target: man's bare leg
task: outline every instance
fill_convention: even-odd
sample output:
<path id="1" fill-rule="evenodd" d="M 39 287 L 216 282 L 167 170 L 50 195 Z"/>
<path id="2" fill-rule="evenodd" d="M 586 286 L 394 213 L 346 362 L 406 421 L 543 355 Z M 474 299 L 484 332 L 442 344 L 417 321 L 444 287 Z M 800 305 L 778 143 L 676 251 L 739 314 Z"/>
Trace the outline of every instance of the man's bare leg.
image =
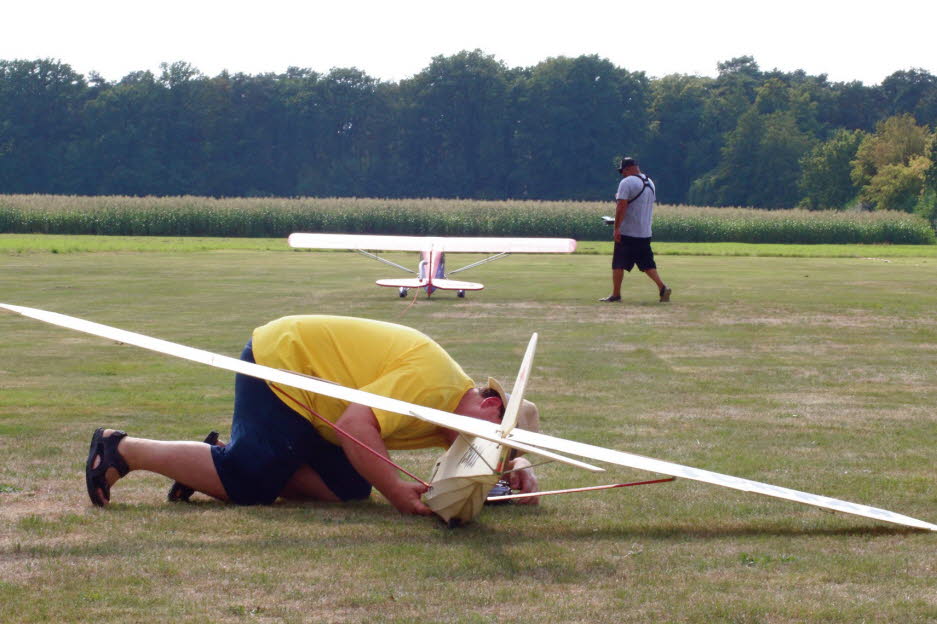
<path id="1" fill-rule="evenodd" d="M 656 269 L 646 269 L 645 274 L 654 281 L 657 286 L 661 301 L 668 301 L 670 294 L 669 290 L 661 279 Z"/>
<path id="2" fill-rule="evenodd" d="M 661 279 L 656 269 L 648 269 L 644 272 L 648 277 L 654 281 L 657 286 L 659 291 L 665 287 L 665 285 Z"/>
<path id="3" fill-rule="evenodd" d="M 623 269 L 612 269 L 612 278 L 613 290 L 612 294 L 599 300 L 602 302 L 617 302 L 621 300 L 620 294 L 624 271 Z"/>
<path id="4" fill-rule="evenodd" d="M 612 296 L 620 297 L 621 293 L 621 286 L 623 281 L 624 269 L 612 269 L 612 281 L 613 287 Z"/>
<path id="5" fill-rule="evenodd" d="M 131 471 L 144 470 L 156 473 L 186 484 L 196 490 L 221 500 L 227 501 L 228 497 L 215 468 L 210 445 L 199 442 L 178 441 L 170 442 L 151 440 L 127 436 L 120 441 L 117 450 L 124 459 Z M 109 485 L 113 485 L 120 477 L 115 469 L 108 469 L 106 477 Z M 114 430 L 105 430 L 105 437 L 109 437 Z M 100 500 L 105 500 L 101 492 Z"/>
<path id="6" fill-rule="evenodd" d="M 311 500 L 329 502 L 341 502 L 340 498 L 331 491 L 317 472 L 307 465 L 303 465 L 292 476 L 280 494 L 282 497 L 295 500 Z"/>

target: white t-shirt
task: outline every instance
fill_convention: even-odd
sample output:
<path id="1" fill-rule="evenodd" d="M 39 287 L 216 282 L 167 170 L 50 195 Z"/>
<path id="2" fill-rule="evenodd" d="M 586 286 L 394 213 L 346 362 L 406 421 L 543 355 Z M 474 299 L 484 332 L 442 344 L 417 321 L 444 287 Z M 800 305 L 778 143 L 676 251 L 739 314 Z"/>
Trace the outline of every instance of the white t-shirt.
<path id="1" fill-rule="evenodd" d="M 629 200 L 625 216 L 620 227 L 620 233 L 625 236 L 641 238 L 652 238 L 652 220 L 654 203 L 656 195 L 656 189 L 652 180 L 643 174 L 626 176 L 620 181 L 616 195 L 616 200 L 621 199 Z M 644 189 L 646 180 L 648 187 Z"/>

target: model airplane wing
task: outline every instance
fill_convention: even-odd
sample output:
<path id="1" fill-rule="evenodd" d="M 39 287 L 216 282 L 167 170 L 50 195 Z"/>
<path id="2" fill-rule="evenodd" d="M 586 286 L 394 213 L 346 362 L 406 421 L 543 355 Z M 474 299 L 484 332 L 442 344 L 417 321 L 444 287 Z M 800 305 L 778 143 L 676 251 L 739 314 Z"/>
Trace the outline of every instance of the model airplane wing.
<path id="1" fill-rule="evenodd" d="M 743 491 L 756 493 L 841 512 L 937 532 L 937 525 L 882 509 L 732 476 L 582 443 L 519 429 L 515 429 L 508 437 L 538 447 L 608 463 L 712 484 Z"/>
<path id="2" fill-rule="evenodd" d="M 49 323 L 203 364 L 328 396 L 352 403 L 412 416 L 461 433 L 498 443 L 503 443 L 523 451 L 538 454 L 542 451 L 520 441 L 504 441 L 497 424 L 406 402 L 339 385 L 331 382 L 284 370 L 277 369 L 206 351 L 62 314 L 26 307 L 0 303 L 0 308 Z M 563 456 L 545 449 L 543 455 L 557 461 L 595 472 L 604 470 L 593 465 Z"/>
<path id="3" fill-rule="evenodd" d="M 292 233 L 288 240 L 290 246 L 296 248 L 382 250 L 391 251 L 426 251 L 433 250 L 445 252 L 484 253 L 572 253 L 576 247 L 575 239 L 553 238 L 495 237 L 434 237 L 309 233 Z"/>

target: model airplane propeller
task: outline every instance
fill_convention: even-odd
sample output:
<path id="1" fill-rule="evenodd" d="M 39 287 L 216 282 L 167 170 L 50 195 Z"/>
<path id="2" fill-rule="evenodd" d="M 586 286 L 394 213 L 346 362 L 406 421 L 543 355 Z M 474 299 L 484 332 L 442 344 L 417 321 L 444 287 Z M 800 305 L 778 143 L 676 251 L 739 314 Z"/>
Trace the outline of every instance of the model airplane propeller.
<path id="1" fill-rule="evenodd" d="M 593 460 L 775 497 L 827 509 L 916 528 L 937 531 L 937 525 L 882 509 L 681 465 L 538 433 L 511 426 L 508 411 L 515 404 L 520 404 L 530 368 L 537 337 L 532 337 L 501 425 L 421 406 L 338 385 L 330 382 L 241 360 L 60 314 L 16 305 L 0 304 L 0 308 L 46 322 L 178 357 L 347 401 L 415 417 L 460 432 L 462 442 L 452 446 L 439 462 L 432 487 L 439 489 L 430 499 L 431 508 L 444 510 L 443 518 L 474 519 L 480 511 L 479 492 L 486 492 L 497 479 L 505 447 L 542 456 L 587 470 L 598 471 L 603 469 L 565 456 L 569 454 Z M 583 490 L 625 486 L 629 483 L 598 487 Z M 469 479 L 464 489 L 455 479 Z M 659 482 L 670 479 L 657 479 L 641 483 Z"/>
<path id="2" fill-rule="evenodd" d="M 480 283 L 452 280 L 449 276 L 504 257 L 512 253 L 572 253 L 576 247 L 576 241 L 572 239 L 552 238 L 486 238 L 464 237 L 434 237 L 301 233 L 292 233 L 288 240 L 292 248 L 338 249 L 353 250 L 366 256 L 417 276 L 416 278 L 376 280 L 376 284 L 387 287 L 397 287 L 400 297 L 405 297 L 411 288 L 424 288 L 428 297 L 436 290 L 456 290 L 459 297 L 464 297 L 466 291 L 482 290 L 485 286 Z M 420 251 L 421 257 L 416 272 L 366 250 L 409 251 Z M 489 253 L 494 255 L 447 273 L 445 269 L 445 252 L 474 253 Z"/>

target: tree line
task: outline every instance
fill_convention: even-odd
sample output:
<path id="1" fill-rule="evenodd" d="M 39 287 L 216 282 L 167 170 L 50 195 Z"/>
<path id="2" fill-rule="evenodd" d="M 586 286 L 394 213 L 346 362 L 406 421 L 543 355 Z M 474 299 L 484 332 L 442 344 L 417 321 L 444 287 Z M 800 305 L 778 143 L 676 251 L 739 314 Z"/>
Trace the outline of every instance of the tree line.
<path id="1" fill-rule="evenodd" d="M 550 58 L 532 67 L 512 68 L 477 49 L 434 58 L 422 72 L 399 82 L 380 81 L 355 68 L 335 68 L 324 74 L 301 68 L 260 75 L 224 72 L 210 78 L 185 61 L 162 65 L 160 74 L 140 70 L 111 83 L 93 73 L 85 78 L 63 62 L 49 59 L 0 61 L 0 194 L 271 196 L 428 197 L 432 198 L 610 200 L 618 179 L 613 164 L 621 155 L 634 155 L 657 181 L 660 202 L 722 206 L 844 208 L 853 205 L 914 211 L 933 210 L 937 173 L 937 77 L 923 70 L 896 71 L 879 85 L 834 81 L 802 72 L 763 71 L 751 56 L 718 63 L 718 76 L 671 75 L 658 78 L 621 68 L 598 56 Z"/>

